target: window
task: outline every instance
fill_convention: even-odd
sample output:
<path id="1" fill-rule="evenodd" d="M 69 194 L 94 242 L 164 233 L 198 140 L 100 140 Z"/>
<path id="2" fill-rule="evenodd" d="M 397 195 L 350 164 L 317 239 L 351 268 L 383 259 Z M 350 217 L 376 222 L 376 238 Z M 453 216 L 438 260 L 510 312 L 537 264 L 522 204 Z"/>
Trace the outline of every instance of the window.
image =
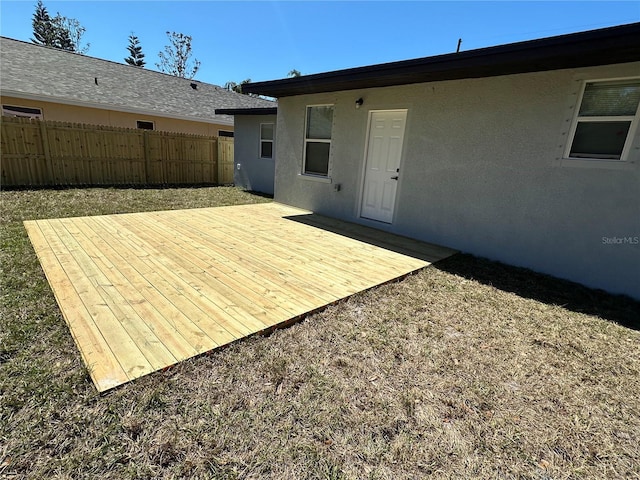
<path id="1" fill-rule="evenodd" d="M 234 136 L 234 132 L 232 131 L 219 130 L 218 132 L 218 136 L 221 137 L 226 137 L 233 138 Z"/>
<path id="2" fill-rule="evenodd" d="M 273 151 L 274 129 L 274 123 L 264 123 L 260 125 L 260 158 L 273 158 Z"/>
<path id="3" fill-rule="evenodd" d="M 39 119 L 43 119 L 42 111 L 40 108 L 20 107 L 18 106 L 2 105 L 2 115 L 5 116 L 26 118 Z"/>
<path id="4" fill-rule="evenodd" d="M 603 81 L 588 82 L 585 84 L 579 107 L 571 130 L 570 141 L 565 152 L 565 158 L 580 159 L 625 160 L 633 137 L 633 132 L 637 124 L 638 106 L 640 102 L 640 79 L 607 82 Z"/>
<path id="5" fill-rule="evenodd" d="M 154 130 L 154 123 L 151 121 L 137 121 L 137 128 L 140 129 L 150 130 Z"/>
<path id="6" fill-rule="evenodd" d="M 303 173 L 310 175 L 315 175 L 328 177 L 329 169 L 329 160 L 331 144 L 334 106 L 330 105 L 324 105 L 320 106 L 308 106 L 306 112 L 306 124 L 304 150 Z"/>

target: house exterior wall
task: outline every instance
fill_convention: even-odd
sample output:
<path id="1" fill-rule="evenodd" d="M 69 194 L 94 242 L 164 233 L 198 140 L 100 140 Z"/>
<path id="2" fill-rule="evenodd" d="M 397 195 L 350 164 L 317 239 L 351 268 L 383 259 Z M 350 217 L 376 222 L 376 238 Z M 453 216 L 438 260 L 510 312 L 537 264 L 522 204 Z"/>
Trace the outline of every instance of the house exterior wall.
<path id="1" fill-rule="evenodd" d="M 236 115 L 234 123 L 235 130 L 234 153 L 234 184 L 244 189 L 274 195 L 275 148 L 276 144 L 274 140 L 273 158 L 260 158 L 260 126 L 263 122 L 276 124 L 276 115 Z"/>
<path id="2" fill-rule="evenodd" d="M 640 136 L 636 130 L 628 162 L 599 169 L 561 160 L 582 81 L 638 76 L 640 62 L 628 64 L 440 82 L 279 98 L 275 200 L 330 216 L 365 224 L 574 281 L 590 286 L 640 298 Z M 388 225 L 359 218 L 369 110 L 408 109 L 408 113 L 393 224 Z M 306 105 L 335 104 L 330 167 L 330 184 L 301 176 Z M 364 105 L 356 110 L 355 99 L 364 98 Z M 623 243 L 607 241 L 613 238 L 626 238 Z"/>
<path id="3" fill-rule="evenodd" d="M 218 130 L 233 131 L 233 125 L 214 124 L 149 115 L 94 108 L 12 97 L 0 96 L 1 103 L 16 106 L 38 108 L 42 109 L 44 120 L 69 122 L 129 128 L 136 128 L 138 121 L 149 121 L 154 122 L 154 130 L 212 136 L 218 136 Z"/>

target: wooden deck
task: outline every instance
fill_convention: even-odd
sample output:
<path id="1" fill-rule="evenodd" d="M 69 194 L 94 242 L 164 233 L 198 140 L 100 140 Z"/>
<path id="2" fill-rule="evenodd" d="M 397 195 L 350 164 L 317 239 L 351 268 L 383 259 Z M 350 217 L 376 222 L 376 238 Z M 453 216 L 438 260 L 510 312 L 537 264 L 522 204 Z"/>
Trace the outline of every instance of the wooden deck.
<path id="1" fill-rule="evenodd" d="M 310 212 L 275 203 L 253 205 L 33 221 L 26 221 L 25 226 L 58 303 L 98 391 L 103 391 L 244 337 L 291 321 L 309 312 L 358 292 L 405 275 L 456 252 L 451 250 L 316 215 Z"/>

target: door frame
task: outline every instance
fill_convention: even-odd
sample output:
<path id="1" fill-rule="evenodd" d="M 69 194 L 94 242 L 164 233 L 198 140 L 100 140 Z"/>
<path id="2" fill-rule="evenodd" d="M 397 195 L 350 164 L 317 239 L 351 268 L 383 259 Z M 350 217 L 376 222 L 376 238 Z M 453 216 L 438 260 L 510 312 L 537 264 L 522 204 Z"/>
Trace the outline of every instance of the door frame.
<path id="1" fill-rule="evenodd" d="M 359 186 L 359 194 L 357 197 L 357 219 L 361 222 L 369 222 L 378 226 L 392 226 L 395 220 L 396 213 L 401 184 L 401 176 L 397 181 L 398 183 L 394 203 L 394 209 L 392 219 L 389 223 L 362 217 L 362 204 L 365 191 L 365 181 L 367 170 L 367 164 L 370 132 L 373 114 L 381 112 L 405 112 L 405 122 L 402 148 L 399 165 L 399 168 L 402 173 L 405 156 L 407 135 L 409 120 L 409 107 L 403 108 L 378 108 L 372 109 L 367 112 L 368 116 L 366 130 L 365 138 L 363 159 L 361 163 L 361 168 Z"/>

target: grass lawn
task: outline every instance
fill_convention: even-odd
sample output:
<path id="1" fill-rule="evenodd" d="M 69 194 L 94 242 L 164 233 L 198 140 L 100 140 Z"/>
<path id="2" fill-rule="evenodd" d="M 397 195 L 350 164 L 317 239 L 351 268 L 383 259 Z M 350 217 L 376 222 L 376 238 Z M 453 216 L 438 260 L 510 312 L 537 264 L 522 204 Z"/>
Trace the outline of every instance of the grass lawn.
<path id="1" fill-rule="evenodd" d="M 96 393 L 23 228 L 24 219 L 48 218 L 251 203 L 270 201 L 232 187 L 186 189 L 84 189 L 1 192 L 0 408 L 0 478 L 90 479 L 232 479 L 236 478 L 315 479 L 508 478 L 555 479 L 640 478 L 640 303 L 548 277 L 465 255 L 458 255 L 401 280 L 351 297 L 270 336 L 245 339 L 219 351 L 184 362 L 168 371 L 149 375 L 101 396 Z"/>

